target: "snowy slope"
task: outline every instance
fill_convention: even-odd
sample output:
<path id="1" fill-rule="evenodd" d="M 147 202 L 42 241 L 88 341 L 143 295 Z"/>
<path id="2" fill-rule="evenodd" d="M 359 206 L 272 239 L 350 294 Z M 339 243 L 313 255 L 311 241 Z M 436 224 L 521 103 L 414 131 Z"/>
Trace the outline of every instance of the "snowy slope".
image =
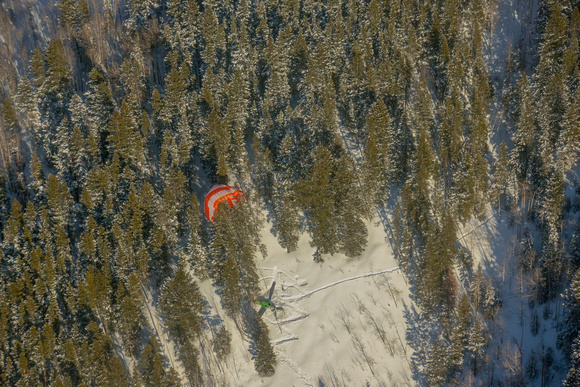
<path id="1" fill-rule="evenodd" d="M 556 348 L 557 324 L 562 315 L 562 301 L 560 297 L 541 306 L 528 302 L 532 295 L 533 273 L 520 272 L 517 254 L 517 242 L 523 231 L 519 225 L 509 227 L 507 214 L 499 216 L 496 212 L 484 222 L 473 220 L 460 229 L 459 242 L 473 253 L 474 267 L 480 262 L 485 273 L 491 279 L 501 303 L 501 308 L 494 319 L 486 320 L 487 329 L 492 339 L 487 349 L 489 361 L 486 377 L 490 380 L 499 380 L 510 372 L 508 364 L 521 355 L 520 363 L 524 373 L 531 362 L 531 358 L 535 356 L 538 375 L 535 379 L 526 378 L 526 385 L 531 386 L 552 385 L 556 386 L 560 385 L 566 374 L 561 353 Z M 554 366 L 542 383 L 541 364 L 540 357 L 549 351 L 554 351 Z M 531 327 L 531 321 L 537 317 L 538 331 L 534 334 Z"/>
<path id="2" fill-rule="evenodd" d="M 398 386 L 413 385 L 408 359 L 412 356 L 405 339 L 404 305 L 410 303 L 407 287 L 389 246 L 385 240 L 386 235 L 379 222 L 366 224 L 369 229 L 369 243 L 365 252 L 360 258 L 352 259 L 339 255 L 325 257 L 325 262 L 316 264 L 312 259 L 314 249 L 309 246 L 307 235 L 303 235 L 297 252 L 288 253 L 278 245 L 275 237 L 269 231 L 271 224 L 267 225 L 262 236 L 269 253 L 265 259 L 258 258 L 258 265 L 264 292 L 268 289 L 273 280 L 277 283 L 272 300 L 281 309 L 275 315 L 270 310 L 264 314 L 278 361 L 275 376 L 260 378 L 254 369 L 250 345 L 229 318 L 224 319 L 233 337 L 233 352 L 223 365 L 223 372 L 231 386 L 306 386 L 331 385 L 362 386 L 368 382 L 372 385 Z M 218 297 L 208 280 L 200 285 L 208 302 L 223 317 Z"/>

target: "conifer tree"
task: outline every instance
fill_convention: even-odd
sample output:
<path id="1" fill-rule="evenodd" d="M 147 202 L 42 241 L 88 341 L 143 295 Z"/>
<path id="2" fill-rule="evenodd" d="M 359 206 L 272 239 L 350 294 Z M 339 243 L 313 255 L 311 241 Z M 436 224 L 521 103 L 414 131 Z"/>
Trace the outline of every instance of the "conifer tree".
<path id="1" fill-rule="evenodd" d="M 530 172 L 535 142 L 535 123 L 534 112 L 532 104 L 532 97 L 526 74 L 523 72 L 521 77 L 518 81 L 518 90 L 519 102 L 518 117 L 516 125 L 516 131 L 512 138 L 514 145 L 511 154 L 511 162 L 513 163 L 516 175 L 520 181 L 528 179 Z"/>
<path id="2" fill-rule="evenodd" d="M 489 184 L 488 182 L 489 164 L 486 157 L 488 149 L 489 124 L 487 118 L 489 107 L 489 96 L 490 94 L 487 75 L 482 69 L 476 78 L 476 82 L 474 85 L 472 99 L 472 112 L 473 120 L 470 132 L 471 148 L 470 146 L 471 158 L 471 164 L 467 167 L 473 169 L 474 183 L 474 194 L 472 206 L 473 214 L 481 218 L 485 215 L 485 204 L 487 200 Z"/>
<path id="3" fill-rule="evenodd" d="M 317 249 L 316 259 L 321 259 L 320 254 L 332 254 L 337 253 L 339 238 L 335 222 L 333 220 L 333 209 L 335 193 L 332 183 L 332 172 L 334 168 L 331 154 L 326 147 L 320 145 L 316 147 L 312 156 L 313 161 L 313 165 L 309 173 L 307 180 L 303 180 L 299 189 L 299 201 L 309 216 L 307 220 L 312 239 L 310 244 Z"/>
<path id="4" fill-rule="evenodd" d="M 213 349 L 218 359 L 218 360 L 222 361 L 230 354 L 231 350 L 231 333 L 223 326 L 216 334 L 213 340 Z"/>
<path id="5" fill-rule="evenodd" d="M 572 387 L 580 384 L 580 336 L 573 341 L 571 348 L 572 348 L 571 365 L 570 369 L 563 383 L 563 387 Z"/>
<path id="6" fill-rule="evenodd" d="M 129 16 L 125 22 L 125 24 L 130 31 L 134 31 L 136 29 L 140 29 L 147 19 L 153 7 L 157 5 L 155 0 L 130 0 L 127 5 Z"/>
<path id="7" fill-rule="evenodd" d="M 30 187 L 35 195 L 35 199 L 41 202 L 45 196 L 45 178 L 41 161 L 36 153 L 33 153 L 32 157 L 31 166 L 31 180 Z"/>
<path id="8" fill-rule="evenodd" d="M 129 278 L 126 286 L 121 284 L 117 290 L 117 300 L 119 308 L 119 330 L 123 337 L 124 342 L 130 354 L 136 354 L 139 349 L 142 329 L 145 324 L 140 304 L 141 302 L 139 294 L 141 289 L 139 280 L 135 272 Z"/>
<path id="9" fill-rule="evenodd" d="M 276 222 L 275 227 L 280 245 L 289 252 L 296 251 L 300 235 L 300 215 L 295 200 L 293 192 L 288 192 L 287 194 L 278 192 L 282 190 L 277 188 L 274 203 L 275 201 Z"/>
<path id="10" fill-rule="evenodd" d="M 233 258 L 229 257 L 225 263 L 223 270 L 223 280 L 224 282 L 223 287 L 224 291 L 222 297 L 222 305 L 230 317 L 236 319 L 241 309 L 241 294 L 239 280 L 239 272 Z"/>
<path id="11" fill-rule="evenodd" d="M 413 191 L 414 210 L 412 214 L 413 226 L 419 235 L 425 235 L 428 227 L 429 219 L 431 208 L 431 189 L 437 166 L 431 138 L 427 126 L 423 125 L 419 128 L 417 143 L 417 148 L 415 169 L 415 173 L 411 180 L 411 184 Z"/>
<path id="12" fill-rule="evenodd" d="M 337 233 L 340 241 L 339 246 L 340 251 L 348 257 L 356 257 L 363 253 L 367 243 L 367 238 L 368 234 L 366 226 L 363 221 L 363 217 L 369 217 L 363 196 L 355 182 L 354 160 L 350 156 L 344 155 L 335 164 L 335 175 L 333 181 L 333 185 L 335 189 L 334 205 L 336 206 L 336 211 L 335 220 L 338 224 L 337 229 Z"/>
<path id="13" fill-rule="evenodd" d="M 45 61 L 42 53 L 37 47 L 32 53 L 30 63 L 30 70 L 32 74 L 33 78 L 33 86 L 38 89 L 43 85 L 46 75 Z"/>
<path id="14" fill-rule="evenodd" d="M 69 190 L 65 183 L 60 181 L 51 173 L 48 178 L 46 192 L 48 208 L 52 219 L 57 224 L 59 224 L 65 227 L 69 227 L 70 223 L 70 213 L 72 202 L 72 198 Z"/>
<path id="15" fill-rule="evenodd" d="M 269 331 L 266 325 L 261 318 L 262 317 L 257 316 L 255 330 L 253 334 L 256 345 L 256 349 L 255 368 L 259 375 L 264 376 L 269 376 L 273 375 L 275 371 L 276 357 L 269 339 Z"/>
<path id="16" fill-rule="evenodd" d="M 152 334 L 147 345 L 146 343 L 139 360 L 139 368 L 141 372 L 144 385 L 148 387 L 159 386 L 163 386 L 163 379 L 165 372 L 163 368 L 163 363 L 160 354 L 160 349 L 156 339 Z"/>
<path id="17" fill-rule="evenodd" d="M 34 135 L 36 132 L 40 126 L 40 112 L 38 106 L 38 99 L 36 90 L 33 87 L 27 76 L 21 78 L 18 84 L 18 93 L 15 97 L 16 108 L 24 116 L 24 122 L 32 128 Z"/>
<path id="18" fill-rule="evenodd" d="M 385 203 L 388 198 L 388 194 L 389 180 L 394 169 L 393 153 L 394 141 L 394 134 L 391 125 L 391 120 L 387 109 L 382 99 L 379 99 L 373 106 L 367 117 L 367 124 L 366 126 L 368 139 L 365 148 L 365 181 L 369 191 L 369 197 L 374 198 L 377 204 Z"/>
<path id="19" fill-rule="evenodd" d="M 498 158 L 495 163 L 495 169 L 493 179 L 493 190 L 497 198 L 497 204 L 501 213 L 501 197 L 507 193 L 510 176 L 509 163 L 507 150 L 507 146 L 503 140 L 500 146 Z"/>
<path id="20" fill-rule="evenodd" d="M 201 313 L 204 309 L 204 302 L 196 283 L 190 278 L 186 271 L 184 262 L 181 262 L 174 274 L 173 277 L 167 279 L 161 290 L 161 297 L 160 304 L 169 330 L 172 334 L 179 342 L 183 342 L 194 336 L 199 335 L 202 327 L 203 321 Z"/>
<path id="21" fill-rule="evenodd" d="M 447 369 L 447 354 L 444 347 L 444 343 L 437 339 L 436 338 L 432 345 L 429 356 L 426 363 L 426 371 L 428 382 L 430 386 L 441 386 L 445 383 L 446 379 Z"/>
<path id="22" fill-rule="evenodd" d="M 207 252 L 205 247 L 202 241 L 201 232 L 200 205 L 196 195 L 192 193 L 190 202 L 187 208 L 185 223 L 188 237 L 186 248 L 184 250 L 183 254 L 195 274 L 199 276 L 203 275 L 205 271 L 204 265 L 206 264 Z"/>
<path id="23" fill-rule="evenodd" d="M 467 348 L 469 352 L 473 367 L 473 372 L 477 376 L 478 368 L 482 361 L 485 361 L 485 349 L 487 340 L 485 334 L 484 330 L 480 323 L 479 319 L 475 318 L 469 334 L 468 344 Z"/>
<path id="24" fill-rule="evenodd" d="M 535 75 L 538 92 L 537 111 L 537 118 L 540 130 L 539 139 L 541 146 L 541 159 L 544 166 L 549 169 L 553 162 L 555 146 L 561 134 L 563 121 L 567 105 L 565 78 L 563 71 L 563 62 L 567 38 L 568 20 L 562 11 L 562 4 L 556 0 L 549 5 L 549 16 L 539 44 L 539 61 Z"/>
<path id="25" fill-rule="evenodd" d="M 90 134 L 96 139 L 99 151 L 103 161 L 108 157 L 108 143 L 107 139 L 109 124 L 115 106 L 110 86 L 106 83 L 105 78 L 101 72 L 95 66 L 89 75 L 88 90 L 85 94 L 86 98 L 88 119 Z"/>
<path id="26" fill-rule="evenodd" d="M 179 353 L 179 358 L 183 365 L 189 382 L 193 386 L 203 386 L 202 370 L 201 370 L 198 359 L 199 357 L 199 351 L 193 345 L 191 340 L 186 340 L 180 344 Z M 171 371 L 175 372 L 172 366 L 169 372 L 164 376 L 168 387 L 175 385 L 181 385 L 181 383 L 171 384 L 170 375 Z M 176 381 L 178 379 L 172 378 Z"/>
<path id="27" fill-rule="evenodd" d="M 60 40 L 51 40 L 47 48 L 45 56 L 46 66 L 46 76 L 45 81 L 43 84 L 47 93 L 57 94 L 68 91 L 70 79 L 69 78 L 69 71 L 66 60 L 64 48 Z"/>
<path id="28" fill-rule="evenodd" d="M 580 98 L 577 93 L 563 119 L 563 130 L 557 146 L 557 151 L 558 169 L 560 173 L 566 173 L 577 164 L 578 158 L 578 154 L 580 151 Z"/>

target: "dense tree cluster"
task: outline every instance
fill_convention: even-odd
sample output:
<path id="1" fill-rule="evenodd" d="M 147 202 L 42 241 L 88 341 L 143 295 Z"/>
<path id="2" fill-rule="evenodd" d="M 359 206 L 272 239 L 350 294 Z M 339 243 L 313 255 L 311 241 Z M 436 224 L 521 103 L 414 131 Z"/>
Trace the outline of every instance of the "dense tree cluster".
<path id="1" fill-rule="evenodd" d="M 219 289 L 225 313 L 238 324 L 244 321 L 243 306 L 255 299 L 258 290 L 255 257 L 266 250 L 259 240 L 261 203 L 270 207 L 278 240 L 289 252 L 296 249 L 301 232 L 308 232 L 317 262 L 339 253 L 351 258 L 362 254 L 367 243 L 366 221 L 385 208 L 394 192 L 393 240 L 397 257 L 421 308 L 441 323 L 424 371 L 433 386 L 457 380 L 465 368 L 477 375 L 486 360 L 486 318 L 492 318 L 499 305 L 491 280 L 480 269 L 472 269 L 464 250 L 457 248 L 457 225 L 472 218 L 485 219 L 493 208 L 508 212 L 513 224 L 532 223 L 543 240 L 522 254 L 522 269 L 539 272 L 535 296 L 540 303 L 552 300 L 566 287 L 565 278 L 580 267 L 579 260 L 569 262 L 563 230 L 566 176 L 577 164 L 580 147 L 580 80 L 579 57 L 580 13 L 565 0 L 541 1 L 535 46 L 524 48 L 537 54 L 531 62 L 509 61 L 504 80 L 491 80 L 484 53 L 491 32 L 494 2 L 482 0 L 368 0 L 276 0 L 272 1 L 154 0 L 108 1 L 101 5 L 82 0 L 58 1 L 59 37 L 34 50 L 15 90 L 3 100 L 0 118 L 0 228 L 0 382 L 9 385 L 179 385 L 181 377 L 167 360 L 145 313 L 149 293 L 158 295 L 158 306 L 191 385 L 204 385 L 196 339 L 204 328 L 205 303 L 195 281 L 209 277 Z M 249 204 L 233 211 L 223 207 L 212 224 L 202 219 L 198 197 L 211 184 L 232 182 L 243 187 Z M 567 383 L 572 386 L 578 378 L 578 275 L 568 296 L 567 325 L 561 330 L 572 366 Z M 265 324 L 258 318 L 251 336 L 256 348 L 255 368 L 260 375 L 272 375 L 276 361 Z M 508 108 L 506 139 L 501 145 L 490 142 L 492 102 Z M 472 283 L 466 292 L 459 291 L 454 267 L 461 263 Z M 220 359 L 230 352 L 227 331 L 213 345 Z"/>

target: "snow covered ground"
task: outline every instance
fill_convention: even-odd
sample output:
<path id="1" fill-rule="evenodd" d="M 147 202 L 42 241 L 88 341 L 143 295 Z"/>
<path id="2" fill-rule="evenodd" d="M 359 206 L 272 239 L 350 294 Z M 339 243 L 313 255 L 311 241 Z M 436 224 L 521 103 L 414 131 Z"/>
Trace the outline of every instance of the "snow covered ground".
<path id="1" fill-rule="evenodd" d="M 519 364 L 524 374 L 533 363 L 537 373 L 536 377 L 526 379 L 526 386 L 559 386 L 565 376 L 566 370 L 561 352 L 556 348 L 557 323 L 562 318 L 562 301 L 560 297 L 543 305 L 531 302 L 534 273 L 520 271 L 517 254 L 518 235 L 523 234 L 523 227 L 516 225 L 509 227 L 508 215 L 504 212 L 500 217 L 495 210 L 494 214 L 484 221 L 473 220 L 460 229 L 458 236 L 459 242 L 473 253 L 474 267 L 481 263 L 484 272 L 491 280 L 501 303 L 501 307 L 495 318 L 486 320 L 486 328 L 491 339 L 486 351 L 489 361 L 485 376 L 487 380 L 496 381 L 506 377 Z M 546 373 L 542 382 L 542 363 L 541 358 L 549 352 L 553 353 L 554 365 Z M 537 331 L 532 330 L 532 321 L 537 322 Z"/>
<path id="2" fill-rule="evenodd" d="M 395 260 L 381 223 L 368 223 L 369 243 L 364 254 L 357 259 L 349 259 L 342 255 L 326 256 L 324 263 L 316 263 L 311 259 L 314 249 L 309 246 L 307 235 L 303 235 L 297 252 L 288 253 L 279 246 L 274 235 L 268 231 L 272 226 L 268 223 L 262 237 L 269 255 L 257 262 L 264 292 L 276 281 L 276 285 L 272 299 L 275 305 L 282 308 L 274 315 L 269 309 L 263 316 L 269 327 L 271 340 L 278 359 L 275 376 L 262 378 L 255 372 L 249 340 L 244 339 L 231 319 L 220 317 L 232 334 L 232 355 L 221 365 L 226 380 L 233 386 L 312 386 L 327 385 L 364 386 L 367 382 L 371 385 L 398 386 L 413 385 L 409 363 L 411 353 L 405 339 L 404 305 L 410 303 L 408 288 Z M 206 299 L 222 315 L 218 296 L 208 280 L 200 285 Z"/>

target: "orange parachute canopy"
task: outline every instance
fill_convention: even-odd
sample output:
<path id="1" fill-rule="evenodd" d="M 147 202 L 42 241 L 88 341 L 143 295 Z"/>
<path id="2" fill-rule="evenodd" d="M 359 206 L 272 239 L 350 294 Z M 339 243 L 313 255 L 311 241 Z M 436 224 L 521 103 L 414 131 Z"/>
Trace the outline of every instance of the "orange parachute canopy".
<path id="1" fill-rule="evenodd" d="M 243 192 L 237 188 L 225 185 L 214 185 L 205 197 L 204 211 L 206 216 L 210 221 L 215 221 L 214 216 L 220 202 L 225 201 L 226 199 L 231 209 L 235 206 L 243 204 L 245 201 L 245 196 Z"/>

